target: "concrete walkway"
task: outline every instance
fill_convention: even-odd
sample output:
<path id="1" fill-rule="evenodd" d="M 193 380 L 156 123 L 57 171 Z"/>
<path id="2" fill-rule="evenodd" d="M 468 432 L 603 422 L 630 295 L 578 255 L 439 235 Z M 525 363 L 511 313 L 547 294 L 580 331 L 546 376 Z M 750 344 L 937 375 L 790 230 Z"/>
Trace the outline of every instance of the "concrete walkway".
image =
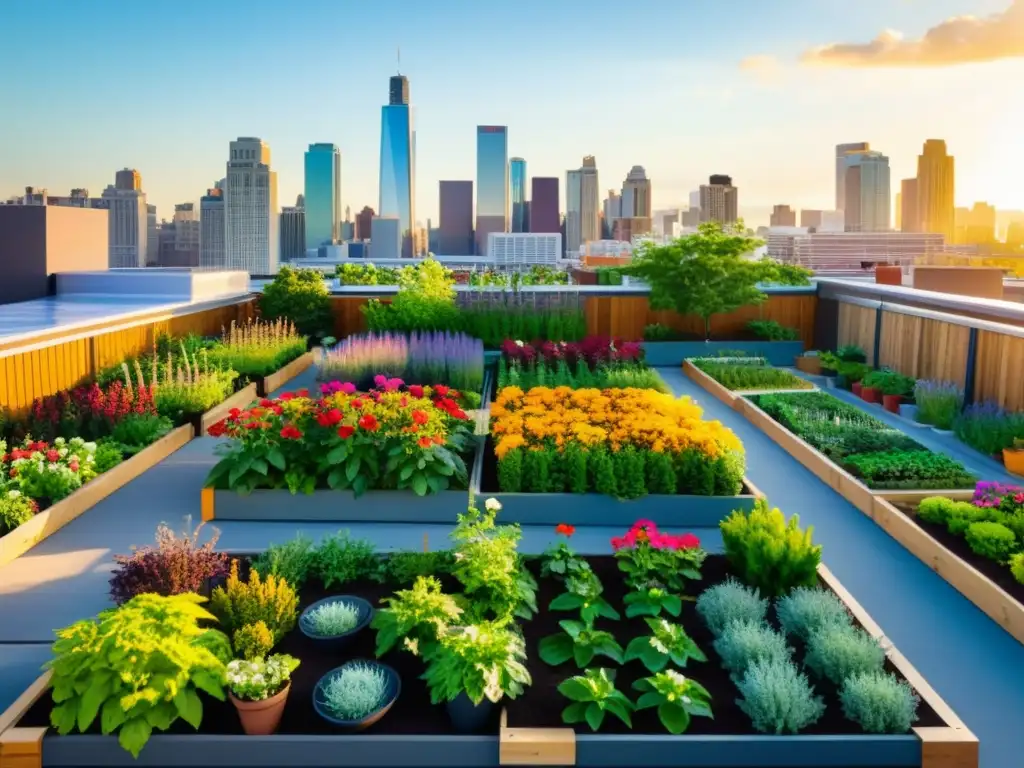
<path id="1" fill-rule="evenodd" d="M 814 526 L 814 539 L 823 545 L 824 562 L 880 625 L 894 645 L 901 650 L 980 739 L 983 768 L 1020 768 L 1024 751 L 1024 730 L 1019 726 L 1024 715 L 1024 687 L 1020 683 L 1024 660 L 1024 647 L 841 496 L 820 481 L 747 420 L 685 377 L 680 369 L 658 369 L 677 394 L 691 396 L 702 406 L 706 417 L 719 420 L 734 430 L 746 448 L 749 478 L 787 515 L 798 514 L 802 524 Z"/>

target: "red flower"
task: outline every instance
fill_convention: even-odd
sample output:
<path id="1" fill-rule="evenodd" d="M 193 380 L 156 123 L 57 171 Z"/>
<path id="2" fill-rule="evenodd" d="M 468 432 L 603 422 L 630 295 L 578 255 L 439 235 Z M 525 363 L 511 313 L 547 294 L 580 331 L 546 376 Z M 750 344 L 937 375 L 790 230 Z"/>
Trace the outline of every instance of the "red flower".
<path id="1" fill-rule="evenodd" d="M 232 408 L 229 412 L 229 416 L 234 417 L 238 417 L 241 413 L 240 409 L 236 408 Z"/>
<path id="2" fill-rule="evenodd" d="M 302 388 L 298 390 L 296 394 L 300 397 L 304 397 L 304 398 L 309 396 L 309 390 L 306 388 Z"/>
<path id="3" fill-rule="evenodd" d="M 290 392 L 284 392 L 279 397 L 280 400 L 288 401 L 294 399 L 296 395 Z"/>
<path id="4" fill-rule="evenodd" d="M 432 440 L 428 437 L 424 436 L 419 438 L 418 443 L 419 447 L 426 449 L 432 446 Z"/>
<path id="5" fill-rule="evenodd" d="M 443 397 L 447 395 L 449 391 L 448 387 L 444 385 L 436 385 L 433 389 L 435 394 L 441 397 Z"/>
<path id="6" fill-rule="evenodd" d="M 450 415 L 455 418 L 462 420 L 468 419 L 467 414 L 461 409 L 456 408 Z"/>
<path id="7" fill-rule="evenodd" d="M 72 461 L 69 465 L 70 470 L 73 472 L 78 472 L 79 470 L 80 464 L 76 461 Z"/>
<path id="8" fill-rule="evenodd" d="M 331 427 L 339 423 L 343 417 L 343 413 L 338 408 L 333 408 L 328 411 L 317 414 L 316 419 L 319 424 L 324 427 Z"/>
<path id="9" fill-rule="evenodd" d="M 259 405 L 268 408 L 273 407 L 273 402 L 266 398 L 264 398 L 259 401 Z"/>
<path id="10" fill-rule="evenodd" d="M 262 425 L 259 421 L 251 421 L 244 424 L 244 428 L 251 430 L 260 429 Z"/>
<path id="11" fill-rule="evenodd" d="M 408 405 L 408 399 L 407 397 L 403 395 L 400 399 L 400 406 L 404 408 L 409 406 Z"/>
<path id="12" fill-rule="evenodd" d="M 274 414 L 279 416 L 283 414 L 283 409 L 282 407 L 278 405 L 274 405 L 271 409 Z"/>
<path id="13" fill-rule="evenodd" d="M 429 417 L 427 413 L 419 409 L 417 409 L 412 411 L 412 418 L 415 424 L 421 425 L 428 423 Z"/>
<path id="14" fill-rule="evenodd" d="M 358 424 L 361 429 L 372 432 L 377 430 L 379 425 L 377 419 L 371 414 L 365 414 L 359 419 Z"/>
<path id="15" fill-rule="evenodd" d="M 11 469 L 9 473 L 9 476 L 13 478 L 17 476 L 18 472 L 18 470 L 16 467 Z"/>
<path id="16" fill-rule="evenodd" d="M 302 432 L 295 426 L 289 424 L 281 429 L 280 436 L 285 439 L 292 439 L 297 440 L 302 438 Z"/>
<path id="17" fill-rule="evenodd" d="M 562 523 L 556 526 L 556 534 L 563 535 L 567 537 L 571 537 L 575 532 L 575 527 L 571 525 Z"/>
<path id="18" fill-rule="evenodd" d="M 358 398 L 351 400 L 351 406 L 355 409 L 362 409 L 364 404 L 362 400 Z"/>
<path id="19" fill-rule="evenodd" d="M 626 547 L 626 542 L 624 537 L 611 537 L 611 545 L 614 551 L 618 552 L 620 550 Z"/>
<path id="20" fill-rule="evenodd" d="M 355 430 L 352 426 L 344 425 L 339 428 L 337 433 L 340 438 L 344 439 L 348 439 L 354 434 Z"/>
<path id="21" fill-rule="evenodd" d="M 46 457 L 47 461 L 52 462 L 57 462 L 60 457 L 57 451 L 51 449 L 46 452 Z"/>
<path id="22" fill-rule="evenodd" d="M 220 437 L 224 435 L 227 429 L 225 421 L 221 420 L 208 428 L 208 435 L 215 437 Z"/>
<path id="23" fill-rule="evenodd" d="M 410 385 L 408 388 L 409 394 L 416 398 L 422 398 L 424 395 L 424 390 L 422 386 L 418 385 Z"/>

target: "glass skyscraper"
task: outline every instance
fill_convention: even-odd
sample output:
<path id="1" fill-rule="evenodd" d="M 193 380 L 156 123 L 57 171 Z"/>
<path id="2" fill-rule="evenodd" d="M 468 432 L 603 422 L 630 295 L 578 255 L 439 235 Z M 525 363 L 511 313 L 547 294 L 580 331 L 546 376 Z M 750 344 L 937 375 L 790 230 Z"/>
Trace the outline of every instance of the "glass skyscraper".
<path id="1" fill-rule="evenodd" d="M 509 161 L 510 192 L 511 210 L 511 231 L 515 233 L 528 231 L 526 219 L 526 201 L 527 175 L 526 160 L 516 157 Z"/>
<path id="2" fill-rule="evenodd" d="M 412 126 L 411 108 L 408 103 L 408 80 L 400 75 L 391 78 L 389 94 L 391 103 L 382 108 L 382 117 L 378 216 L 397 218 L 402 236 L 402 255 L 409 258 L 413 255 L 413 228 L 415 224 L 414 193 L 414 136 Z"/>
<path id="3" fill-rule="evenodd" d="M 340 213 L 340 149 L 332 143 L 317 143 L 310 145 L 305 155 L 305 186 L 304 190 L 305 210 L 305 243 L 307 249 L 314 249 L 326 244 L 332 244 L 339 239 Z"/>
<path id="4" fill-rule="evenodd" d="M 508 213 L 509 176 L 506 126 L 477 126 L 477 177 L 476 232 L 477 255 L 486 255 L 487 235 L 492 232 L 508 232 Z"/>

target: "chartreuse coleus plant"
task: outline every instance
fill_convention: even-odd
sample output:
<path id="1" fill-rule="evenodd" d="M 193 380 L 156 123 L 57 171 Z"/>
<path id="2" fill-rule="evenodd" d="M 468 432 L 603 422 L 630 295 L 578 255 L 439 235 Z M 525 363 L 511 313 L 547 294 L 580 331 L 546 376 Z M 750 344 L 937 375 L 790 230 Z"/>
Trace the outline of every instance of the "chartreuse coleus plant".
<path id="1" fill-rule="evenodd" d="M 376 656 L 381 657 L 401 642 L 403 648 L 417 655 L 437 642 L 448 626 L 458 621 L 463 612 L 453 597 L 443 592 L 441 583 L 436 577 L 417 577 L 411 589 L 397 591 L 394 595 L 383 599 L 384 607 L 375 613 L 370 626 L 377 631 L 376 644 Z"/>
<path id="2" fill-rule="evenodd" d="M 645 621 L 653 634 L 635 638 L 627 645 L 624 661 L 640 660 L 650 672 L 658 672 L 665 668 L 670 661 L 676 666 L 685 667 L 689 660 L 706 661 L 706 657 L 696 644 L 687 634 L 681 625 L 671 623 L 665 619 L 648 617 Z"/>
<path id="3" fill-rule="evenodd" d="M 525 665 L 526 657 L 525 643 L 516 626 L 507 620 L 487 621 L 460 627 L 448 627 L 437 642 L 423 652 L 427 667 L 424 676 L 433 705 L 452 701 L 464 693 L 476 706 L 486 699 L 497 704 L 503 697 L 516 698 L 533 681 Z"/>
<path id="4" fill-rule="evenodd" d="M 117 731 L 120 745 L 137 758 L 154 730 L 165 731 L 180 718 L 197 730 L 202 722 L 203 707 L 198 690 L 222 701 L 225 697 L 226 665 L 232 656 L 229 638 L 220 631 L 200 626 L 200 622 L 215 622 L 215 617 L 201 606 L 206 599 L 192 593 L 166 597 L 148 593 L 139 595 L 117 608 L 103 611 L 94 619 L 84 620 L 58 631 L 51 662 L 53 706 L 50 723 L 63 736 L 76 729 L 84 734 L 98 718 L 104 736 Z"/>
<path id="5" fill-rule="evenodd" d="M 659 719 L 668 732 L 676 736 L 687 730 L 693 716 L 713 717 L 710 705 L 711 697 L 709 693 L 702 685 L 673 670 L 667 670 L 634 682 L 633 689 L 642 693 L 636 704 L 637 711 L 656 707 Z"/>
<path id="6" fill-rule="evenodd" d="M 614 686 L 615 671 L 603 668 L 585 670 L 584 674 L 571 677 L 559 684 L 558 691 L 572 702 L 562 713 L 563 722 L 570 724 L 585 722 L 596 732 L 603 723 L 606 713 L 611 713 L 632 729 L 631 714 L 635 708 L 632 701 Z"/>
<path id="7" fill-rule="evenodd" d="M 642 616 L 659 617 L 663 611 L 674 617 L 678 617 L 682 610 L 682 598 L 661 587 L 650 586 L 626 594 L 624 598 L 626 617 L 631 618 Z"/>

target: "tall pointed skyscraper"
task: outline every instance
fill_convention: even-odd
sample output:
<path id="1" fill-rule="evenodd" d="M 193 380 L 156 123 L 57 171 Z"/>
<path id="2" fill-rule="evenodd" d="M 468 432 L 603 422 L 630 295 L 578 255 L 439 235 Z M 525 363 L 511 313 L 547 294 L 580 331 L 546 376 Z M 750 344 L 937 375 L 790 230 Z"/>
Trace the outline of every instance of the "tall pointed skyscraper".
<path id="1" fill-rule="evenodd" d="M 953 243 L 955 173 L 954 158 L 948 154 L 945 141 L 937 139 L 929 139 L 925 143 L 921 154 L 918 158 L 917 175 L 917 204 L 918 220 L 921 233 L 944 234 L 947 243 Z"/>
<path id="2" fill-rule="evenodd" d="M 407 78 L 399 74 L 390 78 L 389 104 L 382 107 L 382 117 L 378 216 L 398 218 L 402 239 L 402 257 L 414 256 L 415 196 L 414 153 L 414 136 Z"/>

